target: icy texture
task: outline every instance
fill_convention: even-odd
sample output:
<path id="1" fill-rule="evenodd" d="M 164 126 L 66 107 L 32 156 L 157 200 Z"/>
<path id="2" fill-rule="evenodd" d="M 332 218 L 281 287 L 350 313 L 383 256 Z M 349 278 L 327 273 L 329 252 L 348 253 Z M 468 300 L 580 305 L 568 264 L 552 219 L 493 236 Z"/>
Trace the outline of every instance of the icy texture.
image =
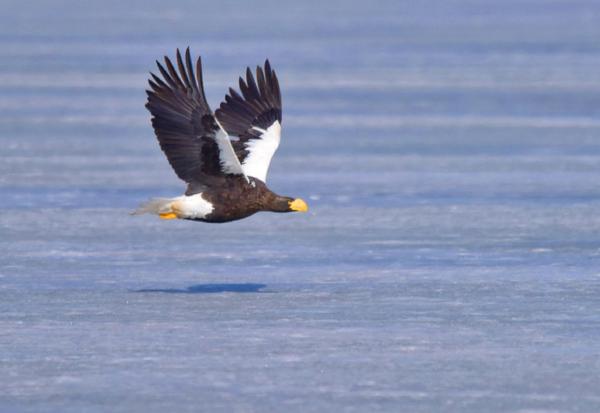
<path id="1" fill-rule="evenodd" d="M 600 7 L 595 1 L 471 1 L 403 2 L 257 2 L 239 6 L 234 2 L 100 1 L 4 2 L 0 21 L 0 412 L 270 412 L 507 412 L 600 412 Z M 270 186 L 279 193 L 306 198 L 312 210 L 307 214 L 260 214 L 240 222 L 216 226 L 127 215 L 149 196 L 178 196 L 183 189 L 157 147 L 144 106 L 145 79 L 156 58 L 187 46 L 204 57 L 207 93 L 214 108 L 247 64 L 259 64 L 268 56 L 281 77 L 284 102 L 283 139 L 270 171 Z"/>

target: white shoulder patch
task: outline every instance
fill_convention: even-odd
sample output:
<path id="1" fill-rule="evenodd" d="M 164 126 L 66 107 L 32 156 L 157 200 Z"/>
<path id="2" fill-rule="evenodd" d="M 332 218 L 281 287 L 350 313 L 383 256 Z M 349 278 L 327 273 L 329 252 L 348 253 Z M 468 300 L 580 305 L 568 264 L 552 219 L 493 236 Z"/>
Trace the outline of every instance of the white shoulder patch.
<path id="1" fill-rule="evenodd" d="M 279 145 L 281 133 L 281 126 L 278 120 L 273 123 L 265 130 L 254 126 L 253 129 L 261 133 L 260 139 L 250 139 L 245 145 L 246 149 L 249 153 L 245 158 L 242 164 L 242 169 L 247 176 L 251 176 L 265 182 L 270 164 L 271 160 Z"/>
<path id="2" fill-rule="evenodd" d="M 243 175 L 244 173 L 243 169 L 236 155 L 228 135 L 215 117 L 215 120 L 219 128 L 215 134 L 215 140 L 219 149 L 219 157 L 222 169 L 224 173 L 233 174 L 238 174 Z"/>

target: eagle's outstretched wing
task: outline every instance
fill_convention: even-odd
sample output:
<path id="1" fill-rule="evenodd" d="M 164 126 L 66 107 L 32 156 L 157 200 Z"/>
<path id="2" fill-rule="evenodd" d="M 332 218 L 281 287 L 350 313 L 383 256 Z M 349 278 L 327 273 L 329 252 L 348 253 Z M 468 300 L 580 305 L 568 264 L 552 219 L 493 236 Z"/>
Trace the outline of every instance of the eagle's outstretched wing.
<path id="1" fill-rule="evenodd" d="M 239 84 L 241 95 L 231 88 L 225 100 L 215 112 L 218 121 L 230 135 L 238 136 L 240 140 L 232 142 L 245 174 L 266 182 L 267 173 L 272 157 L 279 145 L 280 139 L 282 114 L 281 95 L 277 77 L 268 60 L 264 63 L 264 69 L 258 66 L 256 70 L 256 82 L 250 69 L 246 69 L 246 80 L 240 77 Z"/>
<path id="2" fill-rule="evenodd" d="M 188 47 L 185 54 L 185 65 L 179 50 L 177 50 L 177 65 L 179 74 L 167 56 L 164 58 L 166 68 L 156 61 L 162 79 L 152 73 L 149 82 L 151 90 L 147 90 L 148 100 L 146 106 L 153 116 L 152 121 L 156 136 L 165 155 L 178 177 L 189 183 L 205 185 L 210 183 L 211 178 L 231 174 L 245 175 L 232 146 L 230 139 L 213 114 L 206 100 L 203 85 L 201 59 L 197 58 L 195 75 Z"/>

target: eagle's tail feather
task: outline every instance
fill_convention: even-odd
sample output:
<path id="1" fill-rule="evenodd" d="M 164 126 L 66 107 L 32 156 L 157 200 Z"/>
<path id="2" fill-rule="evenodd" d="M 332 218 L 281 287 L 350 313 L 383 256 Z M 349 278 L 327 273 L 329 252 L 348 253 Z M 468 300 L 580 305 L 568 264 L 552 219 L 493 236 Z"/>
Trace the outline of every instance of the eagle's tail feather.
<path id="1" fill-rule="evenodd" d="M 131 215 L 139 215 L 148 213 L 153 214 L 159 215 L 162 219 L 173 219 L 178 217 L 173 210 L 172 206 L 175 199 L 171 198 L 154 198 L 140 205 L 136 210 L 131 213 Z"/>

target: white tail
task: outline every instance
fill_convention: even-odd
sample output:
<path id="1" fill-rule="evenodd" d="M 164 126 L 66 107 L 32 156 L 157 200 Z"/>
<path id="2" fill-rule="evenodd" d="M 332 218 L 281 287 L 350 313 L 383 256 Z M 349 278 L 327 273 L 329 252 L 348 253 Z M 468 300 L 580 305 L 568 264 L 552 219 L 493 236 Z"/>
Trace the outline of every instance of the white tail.
<path id="1" fill-rule="evenodd" d="M 138 215 L 148 213 L 159 215 L 160 219 L 174 219 L 178 218 L 187 219 L 203 219 L 214 210 L 213 205 L 202 197 L 202 193 L 198 193 L 190 196 L 181 196 L 173 198 L 154 198 L 141 205 L 136 211 L 132 212 L 132 215 Z"/>
<path id="2" fill-rule="evenodd" d="M 171 198 L 154 198 L 140 205 L 131 215 L 139 215 L 149 213 L 158 215 L 165 214 L 173 213 L 172 208 L 172 203 L 177 199 Z"/>

